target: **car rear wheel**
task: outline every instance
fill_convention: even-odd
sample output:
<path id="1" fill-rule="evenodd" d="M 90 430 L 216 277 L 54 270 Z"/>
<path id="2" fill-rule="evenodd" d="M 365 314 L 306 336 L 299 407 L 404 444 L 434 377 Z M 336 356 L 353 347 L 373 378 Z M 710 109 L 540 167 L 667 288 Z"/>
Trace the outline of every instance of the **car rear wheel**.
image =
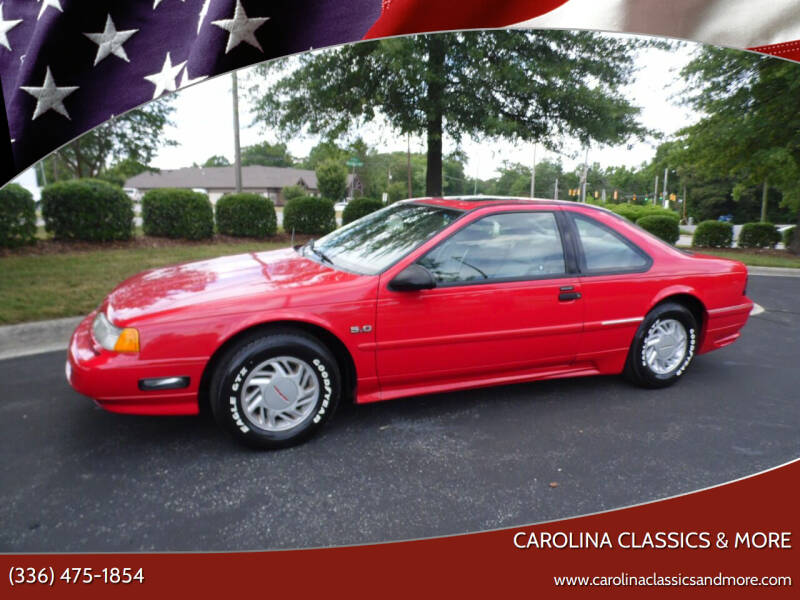
<path id="1" fill-rule="evenodd" d="M 258 332 L 240 341 L 230 348 L 219 361 L 211 383 L 211 408 L 216 421 L 239 441 L 251 447 L 264 448 L 282 448 L 302 442 L 318 431 L 331 418 L 338 402 L 341 386 L 339 369 L 336 360 L 327 348 L 314 337 L 299 331 L 281 329 L 265 332 Z"/>
<path id="2" fill-rule="evenodd" d="M 685 306 L 672 302 L 666 302 L 655 307 L 645 318 L 638 329 L 631 346 L 626 364 L 625 375 L 634 382 L 645 387 L 654 388 L 664 387 L 674 384 L 683 374 L 690 365 L 695 353 L 698 332 L 696 318 Z"/>

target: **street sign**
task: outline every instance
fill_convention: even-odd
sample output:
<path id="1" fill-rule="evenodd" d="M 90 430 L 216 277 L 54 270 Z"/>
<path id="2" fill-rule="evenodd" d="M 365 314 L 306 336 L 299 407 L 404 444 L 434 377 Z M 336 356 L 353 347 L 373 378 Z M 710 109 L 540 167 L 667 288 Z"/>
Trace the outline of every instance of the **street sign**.
<path id="1" fill-rule="evenodd" d="M 360 167 L 364 164 L 361 160 L 356 157 L 353 157 L 347 160 L 346 164 L 347 166 L 355 168 L 356 167 Z"/>

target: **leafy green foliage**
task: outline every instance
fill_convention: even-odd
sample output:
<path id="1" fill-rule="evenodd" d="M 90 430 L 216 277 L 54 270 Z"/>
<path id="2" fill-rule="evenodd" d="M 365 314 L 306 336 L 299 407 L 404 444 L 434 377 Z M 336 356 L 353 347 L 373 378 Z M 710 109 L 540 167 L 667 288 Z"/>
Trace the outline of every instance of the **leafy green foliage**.
<path id="1" fill-rule="evenodd" d="M 774 224 L 758 222 L 756 223 L 748 223 L 744 224 L 740 232 L 738 240 L 738 246 L 744 248 L 773 248 L 777 243 L 781 241 L 781 236 Z"/>
<path id="2" fill-rule="evenodd" d="M 636 220 L 636 224 L 665 241 L 671 244 L 675 244 L 678 240 L 680 236 L 679 220 L 676 216 L 658 215 L 644 216 Z"/>
<path id="3" fill-rule="evenodd" d="M 651 216 L 666 216 L 678 220 L 678 215 L 674 211 L 651 205 L 642 205 L 626 203 L 618 204 L 606 204 L 605 207 L 636 224 L 640 218 Z"/>
<path id="4" fill-rule="evenodd" d="M 174 109 L 170 104 L 171 100 L 167 97 L 151 102 L 139 109 L 134 110 L 117 117 L 83 135 L 65 146 L 46 159 L 44 169 L 48 182 L 52 182 L 71 178 L 96 177 L 104 171 L 108 162 L 114 159 L 118 161 L 130 159 L 145 165 L 151 161 L 161 146 L 175 144 L 164 137 L 163 130 L 170 123 L 170 116 Z"/>
<path id="5" fill-rule="evenodd" d="M 277 231 L 277 220 L 274 206 L 271 200 L 255 193 L 226 194 L 216 202 L 216 222 L 219 233 L 232 236 L 264 238 L 275 235 Z"/>
<path id="6" fill-rule="evenodd" d="M 133 207 L 131 199 L 118 187 L 103 181 L 91 179 L 81 179 L 58 182 L 44 188 L 41 195 L 42 211 L 46 231 L 52 233 L 56 239 L 63 240 L 98 241 L 129 240 L 133 234 Z"/>
<path id="7" fill-rule="evenodd" d="M 243 166 L 254 166 L 252 165 L 283 167 L 291 167 L 295 165 L 294 159 L 288 151 L 287 145 L 283 143 L 271 144 L 268 142 L 264 142 L 257 144 L 243 147 L 241 151 L 241 160 Z"/>
<path id="8" fill-rule="evenodd" d="M 212 206 L 206 194 L 182 189 L 155 189 L 147 192 L 142 199 L 142 208 L 143 228 L 146 235 L 194 240 L 212 238 L 214 229 L 214 222 Z"/>
<path id="9" fill-rule="evenodd" d="M 297 185 L 287 186 L 282 189 L 282 194 L 285 201 L 288 201 L 292 199 L 302 197 L 307 195 L 307 190 L 301 186 Z"/>
<path id="10" fill-rule="evenodd" d="M 796 237 L 796 233 L 798 230 L 797 226 L 796 226 L 785 229 L 782 234 L 782 240 L 785 247 L 788 249 Z"/>
<path id="11" fill-rule="evenodd" d="M 347 224 L 384 207 L 380 200 L 364 197 L 354 199 L 347 204 L 343 211 L 342 218 L 343 225 Z"/>
<path id="12" fill-rule="evenodd" d="M 442 191 L 442 139 L 445 134 L 458 142 L 464 135 L 537 141 L 549 148 L 557 148 L 561 140 L 570 136 L 583 142 L 618 143 L 634 135 L 642 136 L 647 132 L 637 121 L 638 111 L 620 91 L 633 77 L 633 50 L 653 43 L 636 40 L 623 40 L 590 32 L 555 31 L 492 31 L 411 36 L 356 44 L 268 64 L 262 70 L 281 70 L 274 84 L 254 95 L 256 120 L 290 134 L 304 130 L 334 138 L 363 123 L 384 117 L 399 133 L 425 134 L 427 142 L 426 194 L 439 195 Z M 296 61 L 300 67 L 290 70 L 284 68 Z"/>
<path id="13" fill-rule="evenodd" d="M 36 232 L 36 220 L 35 205 L 31 193 L 23 187 L 13 182 L 0 189 L 0 247 L 15 247 L 34 243 Z"/>
<path id="14" fill-rule="evenodd" d="M 731 247 L 733 238 L 733 227 L 731 223 L 710 220 L 699 223 L 695 231 L 692 240 L 692 246 L 697 247 L 724 248 Z"/>
<path id="15" fill-rule="evenodd" d="M 335 210 L 332 202 L 326 199 L 312 196 L 306 196 L 288 201 L 283 210 L 283 231 L 302 234 L 319 235 L 325 234 L 336 229 Z"/>
<path id="16" fill-rule="evenodd" d="M 213 155 L 204 162 L 202 166 L 207 168 L 212 167 L 223 167 L 231 165 L 230 161 L 223 155 Z"/>
<path id="17" fill-rule="evenodd" d="M 319 192 L 325 198 L 334 202 L 338 202 L 345 197 L 347 189 L 347 171 L 344 165 L 333 160 L 329 160 L 319 164 L 315 171 L 316 173 Z"/>

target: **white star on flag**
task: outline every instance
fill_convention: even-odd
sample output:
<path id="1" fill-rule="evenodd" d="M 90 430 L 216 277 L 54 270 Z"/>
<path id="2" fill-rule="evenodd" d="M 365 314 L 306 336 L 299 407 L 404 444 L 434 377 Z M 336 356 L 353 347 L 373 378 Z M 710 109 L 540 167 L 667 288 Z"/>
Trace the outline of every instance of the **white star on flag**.
<path id="1" fill-rule="evenodd" d="M 188 74 L 188 65 L 181 74 L 180 80 L 178 84 L 178 88 L 181 89 L 207 79 L 208 76 L 199 76 L 195 78 L 191 78 Z"/>
<path id="2" fill-rule="evenodd" d="M 38 20 L 40 19 L 48 7 L 52 7 L 63 13 L 63 9 L 61 6 L 60 0 L 36 0 L 43 3 L 37 19 Z"/>
<path id="3" fill-rule="evenodd" d="M 84 35 L 98 45 L 97 54 L 94 63 L 95 66 L 107 57 L 112 54 L 130 63 L 130 61 L 122 45 L 139 29 L 120 31 L 117 30 L 109 13 L 103 33 L 84 33 Z"/>
<path id="4" fill-rule="evenodd" d="M 0 2 L 0 44 L 8 50 L 12 51 L 8 38 L 7 33 L 23 21 L 22 19 L 18 19 L 4 20 L 3 11 L 3 4 Z"/>
<path id="5" fill-rule="evenodd" d="M 155 85 L 155 90 L 153 96 L 154 99 L 160 96 L 166 91 L 173 92 L 177 89 L 175 80 L 186 63 L 186 61 L 181 62 L 176 65 L 172 64 L 170 53 L 167 52 L 161 71 L 144 77 L 147 80 Z"/>
<path id="6" fill-rule="evenodd" d="M 254 32 L 266 22 L 270 18 L 248 18 L 242 5 L 241 0 L 237 0 L 237 3 L 233 19 L 228 19 L 213 21 L 212 24 L 221 28 L 229 32 L 229 35 L 225 53 L 229 52 L 243 41 L 255 47 L 263 52 L 262 48 L 256 37 Z"/>
<path id="7" fill-rule="evenodd" d="M 163 0 L 154 0 L 153 9 L 154 10 L 156 9 Z M 185 2 L 185 0 L 181 0 L 181 2 Z"/>
<path id="8" fill-rule="evenodd" d="M 43 114 L 50 110 L 54 110 L 68 119 L 71 119 L 62 101 L 79 88 L 78 86 L 58 87 L 55 82 L 49 66 L 47 66 L 45 79 L 41 87 L 23 86 L 19 88 L 38 99 L 32 118 L 34 120 Z"/>

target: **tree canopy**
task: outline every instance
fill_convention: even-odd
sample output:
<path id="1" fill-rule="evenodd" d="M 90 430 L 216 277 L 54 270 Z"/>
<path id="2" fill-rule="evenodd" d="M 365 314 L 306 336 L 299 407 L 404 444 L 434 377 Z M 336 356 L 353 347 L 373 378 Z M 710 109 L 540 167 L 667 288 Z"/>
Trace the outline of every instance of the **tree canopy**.
<path id="1" fill-rule="evenodd" d="M 624 40 L 590 32 L 556 31 L 488 31 L 415 36 L 360 43 L 280 61 L 262 67 L 262 74 L 278 68 L 279 76 L 256 93 L 255 120 L 290 134 L 303 131 L 335 138 L 363 122 L 384 118 L 401 134 L 425 134 L 427 144 L 426 194 L 442 194 L 442 137 L 447 134 L 457 143 L 465 136 L 515 139 L 539 143 L 550 149 L 558 148 L 565 137 L 576 138 L 582 142 L 618 143 L 632 136 L 643 136 L 648 133 L 637 121 L 639 110 L 621 93 L 621 87 L 633 79 L 635 49 L 653 43 L 637 40 Z"/>
<path id="2" fill-rule="evenodd" d="M 797 109 L 800 95 L 800 67 L 794 63 L 748 52 L 711 47 L 705 47 L 683 70 L 681 74 L 689 79 L 690 94 L 686 102 L 707 115 L 696 124 L 682 131 L 690 160 L 702 175 L 720 177 L 730 176 L 738 180 L 734 192 L 738 196 L 746 186 L 763 183 L 766 213 L 767 183 L 781 190 L 784 202 L 798 212 L 800 223 L 800 113 Z M 800 242 L 794 250 L 800 251 Z"/>

